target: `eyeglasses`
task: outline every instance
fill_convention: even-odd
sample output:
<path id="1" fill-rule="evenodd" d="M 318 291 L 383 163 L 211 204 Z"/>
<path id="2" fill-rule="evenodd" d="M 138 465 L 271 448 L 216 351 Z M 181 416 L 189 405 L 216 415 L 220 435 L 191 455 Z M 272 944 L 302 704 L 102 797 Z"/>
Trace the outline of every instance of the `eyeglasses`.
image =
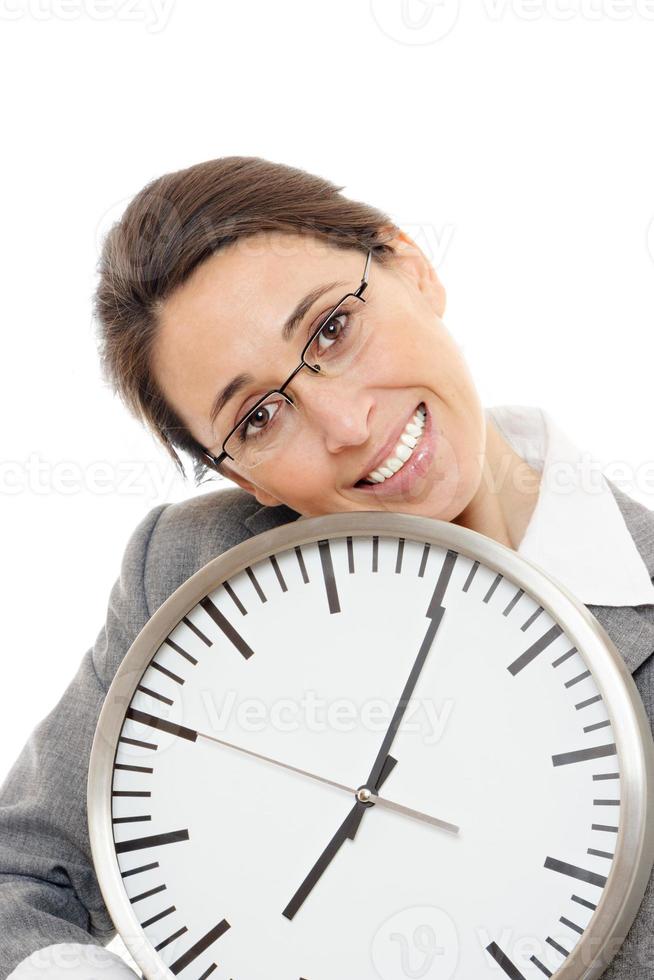
<path id="1" fill-rule="evenodd" d="M 349 369 L 366 349 L 372 333 L 370 319 L 366 314 L 363 293 L 367 287 L 372 254 L 369 248 L 361 282 L 356 290 L 345 295 L 322 320 L 303 348 L 300 362 L 281 386 L 265 393 L 234 426 L 223 441 L 221 453 L 216 457 L 203 447 L 203 453 L 216 468 L 227 458 L 250 470 L 279 455 L 295 439 L 301 426 L 301 414 L 294 400 L 286 390 L 299 371 L 306 367 L 315 375 L 334 378 Z"/>

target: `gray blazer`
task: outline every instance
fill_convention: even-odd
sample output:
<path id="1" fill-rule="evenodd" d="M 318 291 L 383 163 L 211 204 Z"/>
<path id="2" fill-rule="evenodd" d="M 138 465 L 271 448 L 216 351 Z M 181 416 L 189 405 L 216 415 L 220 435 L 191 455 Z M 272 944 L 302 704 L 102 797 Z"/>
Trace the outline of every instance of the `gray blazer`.
<path id="1" fill-rule="evenodd" d="M 86 784 L 89 754 L 99 713 L 111 681 L 126 652 L 145 623 L 173 591 L 210 560 L 245 539 L 300 516 L 288 507 L 261 507 L 253 496 L 237 488 L 217 490 L 179 503 L 157 505 L 146 514 L 128 539 L 119 575 L 110 592 L 106 621 L 60 700 L 32 734 L 0 790 L 0 976 L 5 979 L 28 954 L 57 943 L 93 943 L 105 945 L 116 933 L 102 898 L 91 861 L 86 812 Z M 651 721 L 654 714 L 654 604 L 634 607 L 588 606 L 613 640 L 632 673 Z M 644 900 L 623 947 L 604 975 L 607 980 L 639 980 L 654 976 L 654 891 L 651 879 Z M 654 513 L 610 484 L 628 528 L 654 580 Z"/>

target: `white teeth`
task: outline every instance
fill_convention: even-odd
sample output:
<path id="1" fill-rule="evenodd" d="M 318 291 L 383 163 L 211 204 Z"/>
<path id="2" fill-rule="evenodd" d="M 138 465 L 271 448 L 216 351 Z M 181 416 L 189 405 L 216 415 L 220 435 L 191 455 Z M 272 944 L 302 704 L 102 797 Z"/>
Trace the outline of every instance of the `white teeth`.
<path id="1" fill-rule="evenodd" d="M 395 447 L 392 455 L 388 458 L 364 479 L 374 483 L 379 483 L 390 477 L 400 469 L 411 456 L 416 445 L 424 430 L 426 412 L 420 407 L 405 427 L 399 441 Z"/>

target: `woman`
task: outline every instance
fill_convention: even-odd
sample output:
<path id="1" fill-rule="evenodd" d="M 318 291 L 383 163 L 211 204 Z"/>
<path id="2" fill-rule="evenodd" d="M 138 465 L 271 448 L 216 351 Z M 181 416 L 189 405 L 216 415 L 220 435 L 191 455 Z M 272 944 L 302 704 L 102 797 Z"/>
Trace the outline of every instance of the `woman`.
<path id="1" fill-rule="evenodd" d="M 110 600 L 107 621 L 58 705 L 32 736 L 0 794 L 0 932 L 7 938 L 0 954 L 1 975 L 23 980 L 32 977 L 88 977 L 91 964 L 105 967 L 106 978 L 132 976 L 120 959 L 90 943 L 107 941 L 114 933 L 90 863 L 84 796 L 90 746 L 105 693 L 130 644 L 153 612 L 183 581 L 218 554 L 255 533 L 297 518 L 347 510 L 390 510 L 448 520 L 484 534 L 534 560 L 569 587 L 601 621 L 628 662 L 651 714 L 651 653 L 654 648 L 654 515 L 602 478 L 591 495 L 583 487 L 588 476 L 573 447 L 547 413 L 524 405 L 484 410 L 460 349 L 444 325 L 445 292 L 434 270 L 415 243 L 381 211 L 346 198 L 330 182 L 295 169 L 256 158 L 230 157 L 207 162 L 153 181 L 136 196 L 104 242 L 96 300 L 101 358 L 105 375 L 133 413 L 153 431 L 183 474 L 179 450 L 191 459 L 197 485 L 217 471 L 238 486 L 152 509 L 132 534 Z M 650 885 L 639 915 L 606 977 L 640 977 L 647 968 L 654 902 Z M 560 461 L 569 463 L 565 487 L 549 479 Z"/>

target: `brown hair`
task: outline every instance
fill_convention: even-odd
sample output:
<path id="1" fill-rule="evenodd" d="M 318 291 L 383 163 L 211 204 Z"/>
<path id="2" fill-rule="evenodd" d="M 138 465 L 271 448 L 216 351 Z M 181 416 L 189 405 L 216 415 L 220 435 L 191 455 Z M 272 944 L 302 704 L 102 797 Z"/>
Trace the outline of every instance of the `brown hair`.
<path id="1" fill-rule="evenodd" d="M 209 256 L 238 239 L 266 231 L 308 233 L 341 248 L 372 249 L 379 262 L 388 261 L 394 250 L 384 242 L 400 231 L 385 213 L 367 204 L 348 199 L 339 192 L 344 188 L 294 167 L 256 157 L 229 156 L 206 161 L 152 180 L 132 199 L 122 215 L 105 236 L 98 266 L 99 280 L 93 300 L 102 375 L 135 417 L 144 422 L 166 449 L 184 479 L 186 474 L 176 448 L 188 453 L 192 460 L 196 487 L 208 471 L 213 470 L 201 447 L 165 399 L 151 371 L 152 352 L 157 333 L 157 315 L 163 301 Z"/>

